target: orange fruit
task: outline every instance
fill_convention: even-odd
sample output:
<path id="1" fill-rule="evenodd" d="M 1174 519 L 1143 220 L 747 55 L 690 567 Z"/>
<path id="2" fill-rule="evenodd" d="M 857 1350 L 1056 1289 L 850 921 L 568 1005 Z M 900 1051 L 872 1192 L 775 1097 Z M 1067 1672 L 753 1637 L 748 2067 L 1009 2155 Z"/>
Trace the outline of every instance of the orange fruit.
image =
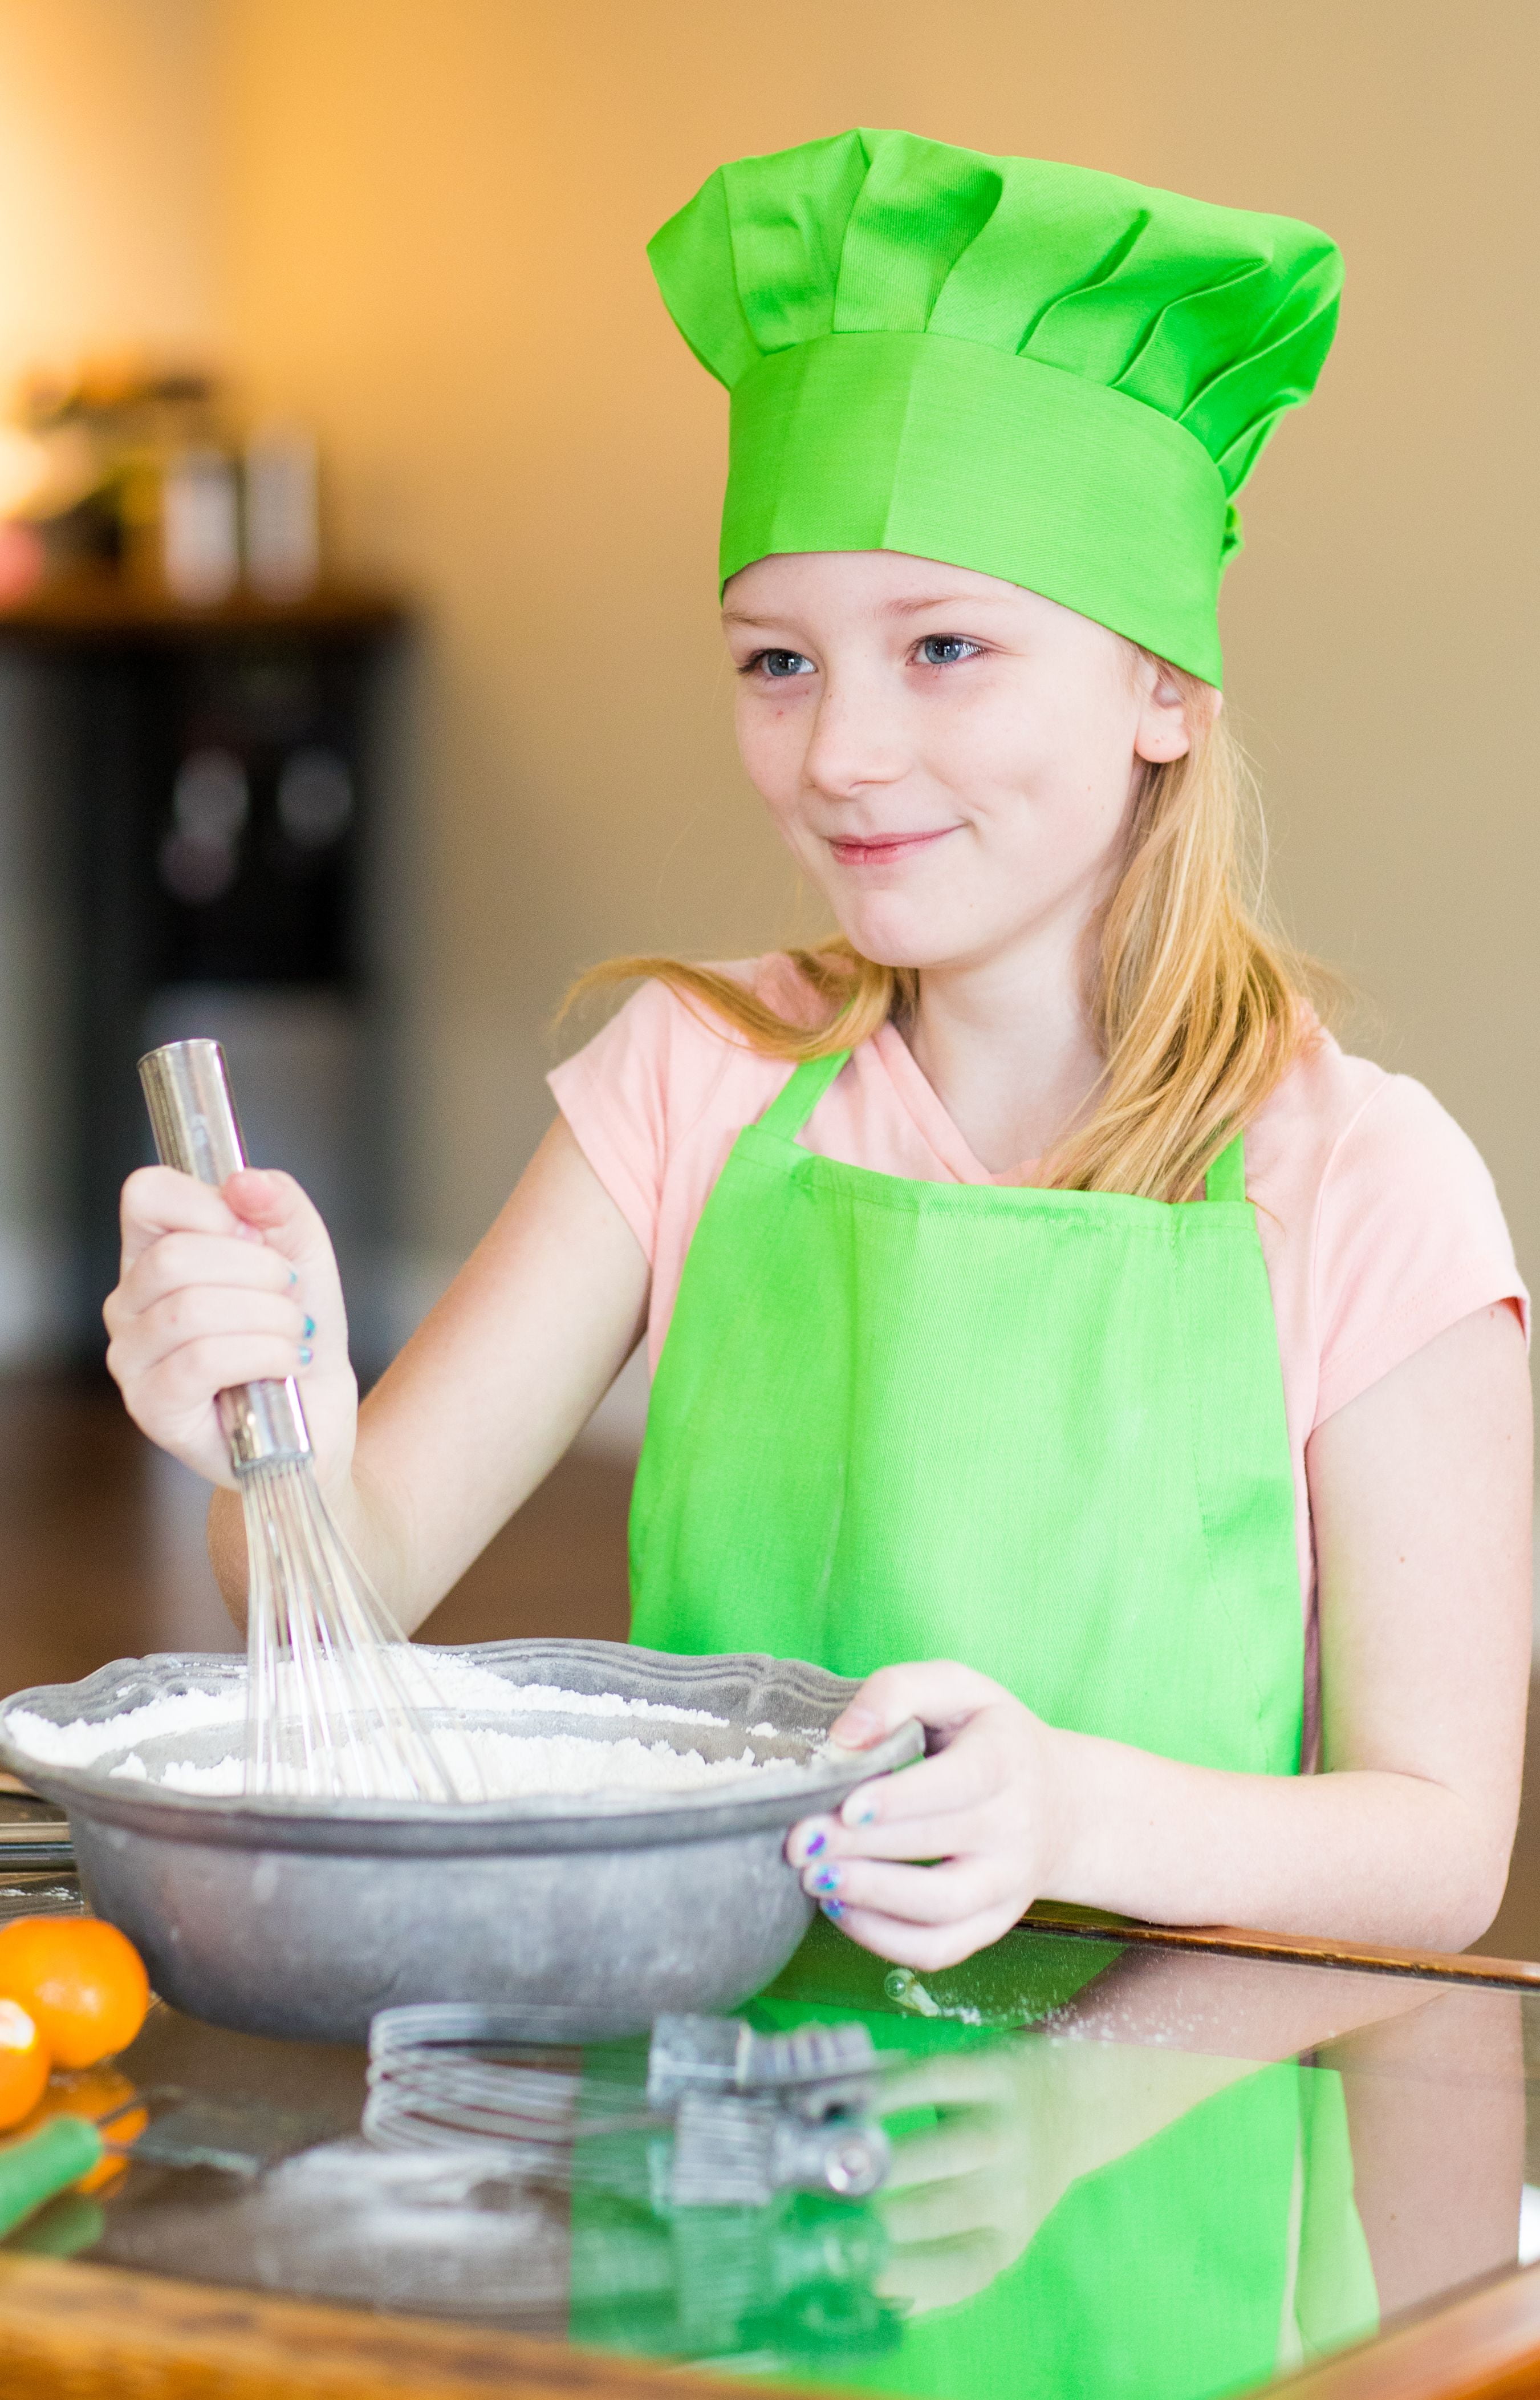
<path id="1" fill-rule="evenodd" d="M 114 2144 L 130 2144 L 148 2127 L 149 2109 L 129 2106 L 137 2097 L 136 2086 L 119 2071 L 108 2066 L 77 2072 L 53 2075 L 28 2120 L 18 2128 L 17 2139 L 26 2138 L 59 2115 L 77 2115 L 97 2122 L 111 2115 L 114 2120 L 104 2137 Z M 85 2193 L 94 2193 L 123 2173 L 128 2162 L 123 2157 L 108 2155 L 72 2188 Z"/>
<path id="2" fill-rule="evenodd" d="M 73 2069 L 89 2067 L 126 2048 L 137 2035 L 147 2010 L 150 1996 L 146 1972 L 133 1946 L 120 1931 L 100 1919 L 31 1915 L 0 1927 L 0 1997 L 16 2001 L 31 2015 L 57 2066 Z"/>
<path id="3" fill-rule="evenodd" d="M 32 2016 L 15 2001 L 0 1998 L 0 2129 L 15 2125 L 33 2111 L 47 2086 L 50 2065 L 49 2055 Z"/>

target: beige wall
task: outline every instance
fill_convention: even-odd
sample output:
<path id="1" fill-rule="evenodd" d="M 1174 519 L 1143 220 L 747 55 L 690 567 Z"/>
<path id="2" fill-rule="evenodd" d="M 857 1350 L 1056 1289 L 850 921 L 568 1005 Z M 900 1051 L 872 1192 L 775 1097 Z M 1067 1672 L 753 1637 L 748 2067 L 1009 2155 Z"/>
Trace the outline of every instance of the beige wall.
<path id="1" fill-rule="evenodd" d="M 69 367 L 85 352 L 143 345 L 184 357 L 204 358 L 219 348 L 215 32 L 208 0 L 0 0 L 0 391 L 39 362 Z M 64 1162 L 59 1096 L 61 985 L 66 957 L 50 844 L 48 763 L 54 753 L 35 681 L 12 657 L 0 658 L 0 1366 L 47 1356 L 66 1327 L 67 1258 L 58 1230 Z"/>
<path id="2" fill-rule="evenodd" d="M 981 147 L 1052 154 L 1319 221 L 1343 240 L 1350 270 L 1344 333 L 1315 404 L 1285 430 L 1247 502 L 1250 541 L 1225 598 L 1233 697 L 1264 771 L 1281 891 L 1297 933 L 1355 971 L 1379 1006 L 1378 1048 L 1432 1083 L 1488 1151 L 1531 1262 L 1540 1260 L 1540 1139 L 1534 1128 L 1536 817 L 1526 750 L 1535 503 L 1533 109 L 1540 36 L 1533 0 L 785 0 L 767 10 L 690 0 L 0 0 L 0 361 L 130 337 L 197 347 L 223 320 L 259 394 L 315 418 L 326 440 L 339 548 L 419 593 L 429 627 L 416 780 L 423 842 L 398 938 L 413 1036 L 411 1236 L 447 1258 L 475 1238 L 544 1123 L 548 1012 L 571 972 L 611 948 L 667 943 L 720 954 L 773 941 L 794 921 L 795 895 L 732 757 L 710 579 L 726 408 L 669 327 L 641 255 L 647 235 L 721 157 L 865 122 L 897 123 Z"/>
<path id="3" fill-rule="evenodd" d="M 227 68 L 236 112 L 230 287 L 241 348 L 273 394 L 319 418 L 333 457 L 338 532 L 351 557 L 402 573 L 422 594 L 436 629 L 421 786 L 431 814 L 420 944 L 417 1234 L 452 1249 L 471 1240 L 543 1123 L 541 1020 L 571 971 L 610 948 L 670 941 L 721 953 L 776 938 L 792 895 L 733 759 L 712 620 L 711 552 L 723 449 L 724 404 L 668 326 L 641 256 L 645 238 L 719 158 L 868 121 L 992 148 L 1064 156 L 1236 203 L 1303 213 L 1341 238 L 1350 265 L 1345 331 L 1315 406 L 1286 429 L 1248 502 L 1249 544 L 1225 600 L 1233 698 L 1265 774 L 1281 892 L 1297 933 L 1352 969 L 1378 1005 L 1380 1052 L 1430 1081 L 1487 1149 L 1531 1261 L 1540 1261 L 1540 1145 L 1534 1126 L 1536 813 L 1527 760 L 1534 520 L 1533 97 L 1540 66 L 1540 14 L 1530 0 L 978 0 L 961 12 L 919 0 L 788 0 L 761 12 L 707 0 L 622 7 L 617 0 L 231 0 Z"/>
<path id="4" fill-rule="evenodd" d="M 89 350 L 143 343 L 201 359 L 214 345 L 218 276 L 214 218 L 215 20 L 207 0 L 0 0 L 0 385 L 40 361 L 68 366 Z"/>

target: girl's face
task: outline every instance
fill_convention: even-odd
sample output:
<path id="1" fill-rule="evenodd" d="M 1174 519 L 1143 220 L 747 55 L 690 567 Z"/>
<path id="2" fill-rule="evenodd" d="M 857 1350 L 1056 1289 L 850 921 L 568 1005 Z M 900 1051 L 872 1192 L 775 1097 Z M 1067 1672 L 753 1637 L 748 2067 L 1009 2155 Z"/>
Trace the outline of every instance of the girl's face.
<path id="1" fill-rule="evenodd" d="M 723 621 L 738 676 L 737 728 L 744 764 L 793 854 L 827 897 L 844 934 L 864 955 L 883 965 L 931 968 L 998 959 L 1056 925 L 1078 931 L 1111 889 L 1141 762 L 1178 757 L 1190 744 L 1176 687 L 1113 633 L 1054 602 L 984 574 L 890 552 L 774 554 L 739 572 L 726 590 Z"/>

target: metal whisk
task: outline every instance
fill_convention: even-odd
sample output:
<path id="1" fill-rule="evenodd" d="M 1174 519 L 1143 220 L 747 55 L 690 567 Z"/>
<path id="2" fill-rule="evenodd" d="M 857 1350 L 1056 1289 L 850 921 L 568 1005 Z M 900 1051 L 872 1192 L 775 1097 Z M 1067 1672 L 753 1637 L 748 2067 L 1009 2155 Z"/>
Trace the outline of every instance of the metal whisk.
<path id="1" fill-rule="evenodd" d="M 310 1441 L 297 1385 L 291 1380 L 234 1386 L 219 1395 L 218 1408 L 241 1495 L 249 1565 L 246 1792 L 322 1798 L 475 1799 L 484 1796 L 469 1758 L 450 1769 L 422 1711 L 441 1705 L 424 1655 L 412 1651 L 326 1507 L 316 1483 Z M 248 1163 L 220 1043 L 192 1039 L 163 1046 L 140 1060 L 140 1073 L 160 1161 L 216 1187 Z"/>

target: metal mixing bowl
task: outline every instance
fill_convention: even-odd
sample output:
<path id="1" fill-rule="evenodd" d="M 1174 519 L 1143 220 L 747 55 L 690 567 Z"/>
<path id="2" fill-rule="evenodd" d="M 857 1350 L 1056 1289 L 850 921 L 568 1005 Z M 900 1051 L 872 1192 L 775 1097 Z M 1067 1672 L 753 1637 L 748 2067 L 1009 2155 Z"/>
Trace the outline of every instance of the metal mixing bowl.
<path id="1" fill-rule="evenodd" d="M 817 1754 L 854 1684 L 806 1664 L 750 1654 L 686 1657 L 596 1641 L 508 1641 L 444 1652 L 521 1684 L 633 1698 L 712 1712 L 725 1725 L 647 1720 L 646 1737 L 707 1755 L 796 1761 L 799 1774 L 770 1789 L 729 1783 L 679 1793 L 620 1792 L 457 1804 L 208 1797 L 109 1775 L 129 1743 L 86 1769 L 45 1765 L 14 1739 L 10 1722 L 23 1709 L 54 1724 L 105 1723 L 164 1695 L 230 1691 L 244 1682 L 244 1662 L 223 1654 L 162 1655 L 108 1665 L 83 1682 L 15 1693 L 0 1708 L 0 1760 L 69 1814 L 83 1885 L 95 1910 L 134 1940 L 159 1994 L 189 2014 L 243 2031 L 321 2040 L 362 2040 L 375 2010 L 411 2001 L 483 2001 L 523 2010 L 530 2039 L 597 2039 L 642 2030 L 661 2011 L 731 2009 L 773 1977 L 794 1951 L 814 1912 L 781 1849 L 787 1828 L 804 1815 L 834 1807 L 859 1782 L 919 1755 L 924 1738 L 912 1721 L 870 1752 Z M 171 1758 L 211 1765 L 240 1745 L 239 1723 L 135 1742 L 152 1773 Z M 642 1730 L 634 1719 L 530 1710 L 516 1718 L 516 1730 L 617 1739 Z M 510 1728 L 510 1718 L 465 1713 L 456 1723 Z"/>

